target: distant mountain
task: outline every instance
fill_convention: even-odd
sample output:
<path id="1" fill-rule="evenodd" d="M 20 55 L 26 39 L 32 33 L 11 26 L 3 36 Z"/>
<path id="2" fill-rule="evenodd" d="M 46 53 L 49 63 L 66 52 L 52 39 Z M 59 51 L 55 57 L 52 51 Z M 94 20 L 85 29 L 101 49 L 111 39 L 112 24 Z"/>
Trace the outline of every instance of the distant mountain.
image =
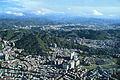
<path id="1" fill-rule="evenodd" d="M 15 18 L 17 17 L 13 18 L 4 18 L 0 19 L 0 28 L 9 28 L 14 26 L 15 25 L 20 26 L 24 26 L 37 25 L 51 25 L 62 24 L 60 22 L 56 21 L 46 18 L 42 17 L 36 18 L 35 17 L 29 18 L 22 18 L 24 17 L 18 18 L 19 17 Z"/>
<path id="2" fill-rule="evenodd" d="M 106 25 L 105 26 L 107 25 L 104 24 L 114 24 L 118 23 L 116 24 L 120 23 L 120 19 L 110 19 L 94 18 L 90 18 L 77 16 L 73 16 L 62 14 L 55 14 L 39 15 L 34 15 L 27 13 L 25 13 L 25 16 L 21 16 L 9 15 L 4 14 L 0 15 L 0 27 L 4 27 L 16 25 L 24 26 L 35 25 L 46 25 L 50 24 L 50 25 L 65 24 L 86 24 L 84 25 L 96 24 L 102 26 Z"/>

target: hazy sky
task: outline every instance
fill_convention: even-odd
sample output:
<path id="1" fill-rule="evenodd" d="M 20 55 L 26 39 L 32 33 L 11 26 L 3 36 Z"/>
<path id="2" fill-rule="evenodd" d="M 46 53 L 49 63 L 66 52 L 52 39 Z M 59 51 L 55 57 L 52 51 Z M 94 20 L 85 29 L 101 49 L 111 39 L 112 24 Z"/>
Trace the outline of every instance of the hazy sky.
<path id="1" fill-rule="evenodd" d="M 25 13 L 28 13 L 36 15 L 55 14 L 63 14 L 81 16 L 89 16 L 93 17 L 91 16 L 106 17 L 120 17 L 120 0 L 0 0 L 0 13 L 10 14 L 12 15 L 21 16 L 25 16 Z"/>

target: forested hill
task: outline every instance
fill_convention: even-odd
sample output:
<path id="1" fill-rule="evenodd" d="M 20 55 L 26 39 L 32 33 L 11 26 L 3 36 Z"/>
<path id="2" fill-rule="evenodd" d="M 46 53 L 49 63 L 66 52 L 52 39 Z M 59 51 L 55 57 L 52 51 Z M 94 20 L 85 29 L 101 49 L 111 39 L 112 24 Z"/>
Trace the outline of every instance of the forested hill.
<path id="1" fill-rule="evenodd" d="M 33 55 L 35 54 L 44 55 L 48 55 L 48 52 L 52 50 L 50 50 L 51 44 L 57 44 L 57 47 L 62 48 L 75 49 L 79 49 L 83 51 L 91 51 L 89 47 L 80 45 L 75 43 L 74 40 L 75 39 L 79 38 L 83 38 L 83 37 L 88 39 L 95 40 L 100 40 L 111 39 L 114 35 L 114 37 L 118 37 L 119 39 L 120 34 L 120 30 L 105 30 L 101 31 L 85 30 L 68 31 L 45 31 L 37 30 L 39 31 L 33 30 L 25 30 L 22 29 L 18 30 L 8 30 L 2 31 L 1 29 L 0 33 L 0 37 L 5 40 L 18 40 L 14 43 L 16 43 L 16 47 L 22 49 L 26 50 L 25 51 L 25 55 L 29 54 Z M 101 48 L 99 52 L 99 49 L 95 50 L 93 49 L 94 53 L 96 50 L 98 54 L 101 54 L 101 52 L 105 54 L 108 53 L 106 50 L 102 49 Z M 73 38 L 74 38 L 73 40 L 69 40 L 71 36 Z"/>
<path id="2" fill-rule="evenodd" d="M 27 54 L 35 55 L 33 54 L 42 55 L 49 55 L 47 54 L 49 50 L 50 51 L 51 51 L 50 48 L 51 44 L 52 44 L 56 43 L 58 47 L 63 48 L 67 48 L 71 49 L 75 48 L 85 50 L 89 49 L 87 48 L 89 47 L 74 44 L 72 41 L 69 41 L 63 37 L 60 37 L 53 35 L 55 33 L 51 33 L 49 34 L 45 31 L 35 32 L 37 31 L 31 30 L 7 30 L 5 31 L 0 31 L 0 37 L 5 40 L 18 40 L 15 43 L 17 48 L 22 49 L 26 50 L 25 51 L 24 55 L 29 55 Z"/>

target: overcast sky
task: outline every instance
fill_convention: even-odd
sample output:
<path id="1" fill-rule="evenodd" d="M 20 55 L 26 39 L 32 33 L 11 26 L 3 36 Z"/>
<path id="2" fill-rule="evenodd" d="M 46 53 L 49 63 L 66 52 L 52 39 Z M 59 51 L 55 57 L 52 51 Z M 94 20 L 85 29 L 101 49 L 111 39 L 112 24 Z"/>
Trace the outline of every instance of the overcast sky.
<path id="1" fill-rule="evenodd" d="M 9 14 L 19 16 L 25 16 L 25 13 L 28 13 L 36 15 L 55 14 L 63 14 L 79 16 L 89 16 L 93 17 L 91 16 L 107 17 L 120 17 L 120 0 L 0 0 L 0 13 Z"/>

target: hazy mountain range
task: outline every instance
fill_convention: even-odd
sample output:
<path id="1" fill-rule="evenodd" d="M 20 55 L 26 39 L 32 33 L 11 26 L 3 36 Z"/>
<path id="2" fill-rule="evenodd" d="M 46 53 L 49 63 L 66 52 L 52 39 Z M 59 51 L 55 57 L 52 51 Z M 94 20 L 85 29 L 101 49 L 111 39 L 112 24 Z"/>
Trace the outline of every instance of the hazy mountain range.
<path id="1" fill-rule="evenodd" d="M 55 14 L 39 15 L 34 15 L 27 13 L 26 12 L 26 16 L 18 16 L 7 14 L 1 14 L 0 17 L 0 23 L 5 23 L 6 19 L 7 21 L 7 23 L 12 23 L 12 25 L 17 24 L 23 24 L 23 23 L 27 25 L 46 25 L 50 24 L 50 25 L 65 24 L 83 24 L 87 25 L 92 24 L 104 25 L 109 24 L 109 25 L 114 24 L 118 24 L 116 25 L 120 24 L 120 19 L 110 19 L 106 18 L 108 19 L 102 18 L 94 18 L 86 17 L 74 16 L 59 14 Z"/>

